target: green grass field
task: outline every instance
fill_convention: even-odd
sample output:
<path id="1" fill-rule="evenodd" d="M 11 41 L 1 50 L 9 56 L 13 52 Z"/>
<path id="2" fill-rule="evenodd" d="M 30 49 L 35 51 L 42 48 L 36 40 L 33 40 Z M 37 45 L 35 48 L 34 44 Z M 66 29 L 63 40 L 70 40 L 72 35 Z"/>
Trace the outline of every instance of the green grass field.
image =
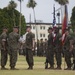
<path id="1" fill-rule="evenodd" d="M 20 69 L 20 70 L 0 70 L 0 75 L 75 75 L 75 71 L 65 71 L 65 70 L 46 70 L 44 68 L 45 57 L 34 57 L 34 69 L 33 70 L 27 70 L 28 66 L 26 62 L 25 57 L 24 56 L 20 56 L 18 57 L 18 61 L 17 61 L 16 68 Z M 9 67 L 9 62 L 7 64 L 6 67 L 10 69 L 10 67 Z M 62 69 L 64 66 L 63 66 L 64 65 L 64 62 L 62 63 Z M 9 61 L 9 60 L 8 61 Z"/>

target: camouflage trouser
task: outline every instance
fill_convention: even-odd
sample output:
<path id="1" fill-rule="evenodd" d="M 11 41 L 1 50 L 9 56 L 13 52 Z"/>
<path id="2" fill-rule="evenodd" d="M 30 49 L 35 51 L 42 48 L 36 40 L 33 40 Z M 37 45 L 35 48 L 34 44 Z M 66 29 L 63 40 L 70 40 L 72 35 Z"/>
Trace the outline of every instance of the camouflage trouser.
<path id="1" fill-rule="evenodd" d="M 62 62 L 61 58 L 62 60 L 61 56 L 61 52 L 55 52 L 55 56 L 57 64 L 57 67 L 61 67 L 61 60 Z"/>
<path id="2" fill-rule="evenodd" d="M 16 50 L 10 49 L 9 53 L 10 52 L 9 54 L 10 58 L 10 65 L 11 69 L 13 67 L 15 67 L 17 60 L 17 56 L 18 56 L 17 52 L 17 48 Z"/>
<path id="3" fill-rule="evenodd" d="M 72 54 L 69 50 L 65 50 L 64 54 L 66 63 L 68 68 L 71 68 L 71 54 Z"/>
<path id="4" fill-rule="evenodd" d="M 26 60 L 29 66 L 33 66 L 34 65 L 33 58 L 33 51 L 30 49 L 26 48 Z"/>
<path id="5" fill-rule="evenodd" d="M 75 61 L 75 48 L 73 51 L 73 58 Z"/>
<path id="6" fill-rule="evenodd" d="M 1 64 L 1 49 L 0 51 L 0 66 Z"/>
<path id="7" fill-rule="evenodd" d="M 5 66 L 7 62 L 7 49 L 6 51 L 2 49 L 1 52 L 1 67 L 5 67 Z"/>
<path id="8" fill-rule="evenodd" d="M 46 56 L 51 67 L 55 66 L 54 65 L 54 50 L 53 52 L 50 48 L 47 52 L 47 55 Z"/>
<path id="9" fill-rule="evenodd" d="M 37 46 L 37 55 L 38 57 L 40 53 L 39 52 L 39 48 Z"/>
<path id="10" fill-rule="evenodd" d="M 73 70 L 75 70 L 75 48 L 73 51 L 73 63 L 74 65 Z"/>

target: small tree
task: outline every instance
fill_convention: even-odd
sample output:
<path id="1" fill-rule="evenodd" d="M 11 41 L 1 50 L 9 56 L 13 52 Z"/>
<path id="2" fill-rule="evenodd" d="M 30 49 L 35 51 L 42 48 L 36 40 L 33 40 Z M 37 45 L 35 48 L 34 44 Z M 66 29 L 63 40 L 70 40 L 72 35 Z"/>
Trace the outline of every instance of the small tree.
<path id="1" fill-rule="evenodd" d="M 7 10 L 7 7 L 6 7 L 2 9 L 0 9 L 0 35 L 2 31 L 3 26 L 4 27 L 6 27 L 10 30 L 8 31 L 11 32 L 13 28 L 13 24 L 12 11 L 11 10 Z M 16 10 L 14 10 L 15 18 L 16 27 L 17 26 L 19 26 L 19 18 L 20 12 Z M 22 14 L 22 28 L 21 35 L 25 33 L 25 31 L 26 23 L 25 18 Z"/>
<path id="2" fill-rule="evenodd" d="M 36 7 L 37 3 L 33 0 L 29 0 L 27 6 L 28 8 L 32 8 L 33 9 L 34 17 L 34 22 L 36 22 L 35 12 L 34 8 Z"/>

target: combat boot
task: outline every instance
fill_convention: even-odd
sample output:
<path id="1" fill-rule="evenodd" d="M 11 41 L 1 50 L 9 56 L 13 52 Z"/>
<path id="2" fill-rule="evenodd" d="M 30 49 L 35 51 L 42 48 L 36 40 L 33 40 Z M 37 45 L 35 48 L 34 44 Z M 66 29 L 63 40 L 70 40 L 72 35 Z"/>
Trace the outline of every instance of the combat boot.
<path id="1" fill-rule="evenodd" d="M 54 69 L 56 70 L 60 70 L 63 69 L 59 66 L 58 66 Z"/>
<path id="2" fill-rule="evenodd" d="M 33 66 L 29 66 L 28 70 L 33 70 Z"/>
<path id="3" fill-rule="evenodd" d="M 45 69 L 48 69 L 48 63 L 45 62 Z"/>
<path id="4" fill-rule="evenodd" d="M 1 70 L 9 70 L 3 66 L 2 68 L 1 66 Z"/>
<path id="5" fill-rule="evenodd" d="M 10 70 L 20 70 L 14 67 L 11 67 Z"/>
<path id="6" fill-rule="evenodd" d="M 54 66 L 51 66 L 47 69 L 54 69 Z"/>
<path id="7" fill-rule="evenodd" d="M 66 70 L 71 70 L 71 67 L 67 67 L 69 68 L 63 69 Z"/>
<path id="8" fill-rule="evenodd" d="M 73 65 L 74 63 L 73 70 L 75 70 L 75 60 L 73 60 Z"/>

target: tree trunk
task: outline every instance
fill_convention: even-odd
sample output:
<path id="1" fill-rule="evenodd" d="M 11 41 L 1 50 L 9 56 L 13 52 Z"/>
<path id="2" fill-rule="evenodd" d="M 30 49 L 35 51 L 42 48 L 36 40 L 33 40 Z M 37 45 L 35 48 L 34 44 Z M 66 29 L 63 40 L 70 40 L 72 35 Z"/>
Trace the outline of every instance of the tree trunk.
<path id="1" fill-rule="evenodd" d="M 36 23 L 35 11 L 33 7 L 33 9 L 34 19 L 34 23 Z"/>
<path id="2" fill-rule="evenodd" d="M 38 32 L 36 22 L 35 12 L 34 8 L 33 8 L 34 20 L 35 25 L 36 29 L 36 42 L 38 39 Z"/>

